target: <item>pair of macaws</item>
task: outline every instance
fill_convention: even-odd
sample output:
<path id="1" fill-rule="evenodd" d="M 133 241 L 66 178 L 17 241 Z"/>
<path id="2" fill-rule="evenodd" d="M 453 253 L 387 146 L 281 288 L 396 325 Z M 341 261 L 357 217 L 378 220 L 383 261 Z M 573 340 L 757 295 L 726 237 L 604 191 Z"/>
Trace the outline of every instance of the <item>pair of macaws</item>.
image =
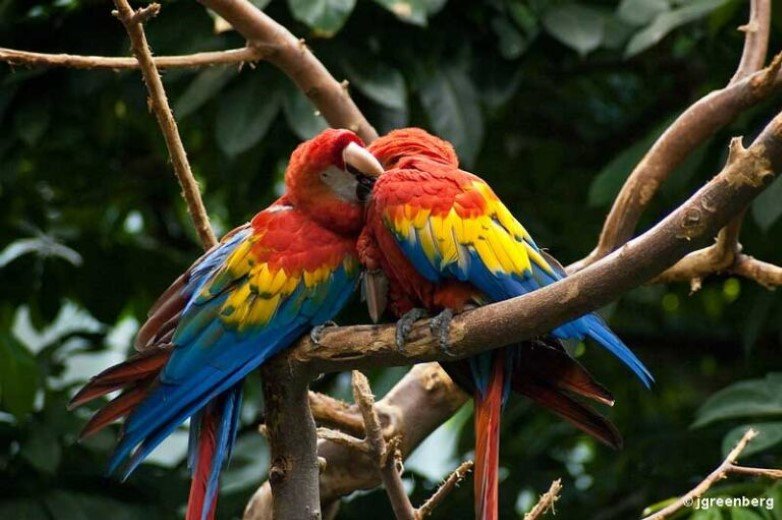
<path id="1" fill-rule="evenodd" d="M 242 381 L 246 375 L 308 331 L 332 320 L 352 296 L 365 266 L 364 288 L 373 321 L 387 308 L 400 318 L 396 338 L 401 349 L 412 321 L 426 312 L 441 313 L 432 323 L 439 333 L 445 331 L 453 311 L 518 296 L 561 279 L 565 274 L 556 262 L 540 249 L 483 180 L 458 168 L 458 160 L 451 145 L 417 128 L 394 131 L 367 147 L 349 130 L 327 130 L 299 146 L 293 153 L 285 176 L 286 193 L 246 224 L 228 233 L 219 244 L 202 256 L 161 295 L 135 339 L 137 354 L 93 378 L 71 401 L 74 407 L 119 389 L 121 393 L 94 415 L 82 435 L 91 434 L 125 416 L 120 438 L 109 467 L 126 478 L 163 439 L 189 417 L 191 422 L 188 461 L 192 475 L 187 520 L 214 519 L 220 470 L 229 457 L 239 422 Z M 627 364 L 648 387 L 652 379 L 645 367 L 596 315 L 590 314 L 557 327 L 549 337 L 483 354 L 443 366 L 476 399 L 476 518 L 497 519 L 499 415 L 511 388 L 537 401 L 610 446 L 622 442 L 616 429 L 604 418 L 568 395 L 572 392 L 610 405 L 612 398 L 560 345 L 559 340 L 592 337 Z"/>

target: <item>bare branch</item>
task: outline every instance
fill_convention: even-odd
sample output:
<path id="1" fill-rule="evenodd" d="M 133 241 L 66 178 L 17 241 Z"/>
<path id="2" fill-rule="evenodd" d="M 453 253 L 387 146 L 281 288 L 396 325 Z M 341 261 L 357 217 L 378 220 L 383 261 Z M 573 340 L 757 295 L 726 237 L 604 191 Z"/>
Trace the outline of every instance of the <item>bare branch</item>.
<path id="1" fill-rule="evenodd" d="M 374 408 L 375 402 L 367 379 L 360 371 L 353 371 L 352 376 L 354 397 L 364 419 L 367 441 L 389 498 L 396 518 L 404 520 L 415 520 L 416 514 L 402 483 L 401 475 L 401 456 L 398 452 L 398 436 L 393 442 L 386 443 L 377 413 Z"/>
<path id="2" fill-rule="evenodd" d="M 657 278 L 654 282 L 689 281 L 693 292 L 697 291 L 701 286 L 702 280 L 708 275 L 732 270 L 738 261 L 740 252 L 739 235 L 745 212 L 743 211 L 718 233 L 715 245 L 691 253 Z M 741 60 L 736 72 L 730 82 L 734 83 L 759 70 L 763 65 L 767 51 L 770 27 L 771 11 L 771 0 L 752 0 L 751 4 L 750 21 L 739 29 L 746 32 L 745 43 Z"/>
<path id="3" fill-rule="evenodd" d="M 368 143 L 378 137 L 377 133 L 360 112 L 350 97 L 345 87 L 334 79 L 328 71 L 312 53 L 302 40 L 296 38 L 284 27 L 273 20 L 247 0 L 198 0 L 203 4 L 217 13 L 231 25 L 254 46 L 267 51 L 266 59 L 285 73 L 309 98 L 332 127 L 352 129 Z"/>
<path id="4" fill-rule="evenodd" d="M 456 386 L 437 363 L 427 363 L 414 366 L 386 396 L 375 404 L 375 408 L 380 410 L 386 436 L 401 439 L 400 451 L 405 458 L 436 428 L 447 419 L 467 401 L 468 396 Z M 344 445 L 322 440 L 318 443 L 318 454 L 327 460 L 326 470 L 319 476 L 323 511 L 340 498 L 356 490 L 373 488 L 381 484 L 376 465 L 372 458 Z M 244 520 L 272 520 L 272 495 L 268 481 L 258 489 L 249 502 L 244 514 Z M 356 409 L 357 416 L 361 419 Z"/>
<path id="5" fill-rule="evenodd" d="M 123 24 L 130 38 L 134 54 L 140 66 L 149 94 L 150 107 L 154 112 L 164 136 L 171 160 L 192 220 L 201 241 L 205 249 L 213 247 L 217 242 L 210 225 L 208 216 L 201 197 L 198 185 L 192 174 L 176 123 L 170 108 L 160 76 L 155 66 L 142 25 L 143 20 L 155 15 L 160 9 L 159 4 L 151 4 L 140 11 L 133 11 L 126 0 L 113 0 L 117 8 L 116 16 Z"/>
<path id="6" fill-rule="evenodd" d="M 318 438 L 324 440 L 336 443 L 366 454 L 370 452 L 370 446 L 365 440 L 359 439 L 343 432 L 327 428 L 319 427 L 317 430 L 317 434 Z"/>
<path id="7" fill-rule="evenodd" d="M 770 66 L 722 89 L 706 95 L 683 112 L 658 139 L 629 176 L 616 199 L 604 224 L 597 247 L 585 258 L 569 266 L 567 270 L 572 273 L 582 269 L 615 250 L 630 239 L 642 214 L 662 183 L 689 155 L 694 149 L 748 108 L 767 98 L 782 85 L 782 79 L 779 74 L 782 57 L 777 55 Z"/>
<path id="8" fill-rule="evenodd" d="M 324 425 L 330 428 L 339 430 L 347 433 L 355 437 L 364 437 L 365 435 L 363 419 L 358 411 L 356 405 L 352 406 L 345 402 L 324 394 L 310 391 L 309 396 L 310 407 L 315 421 L 320 425 Z"/>
<path id="9" fill-rule="evenodd" d="M 416 510 L 416 520 L 421 520 L 430 515 L 433 511 L 447 496 L 467 475 L 474 468 L 474 462 L 470 460 L 464 462 L 455 470 L 454 470 L 430 498 Z"/>
<path id="10" fill-rule="evenodd" d="M 737 459 L 751 440 L 759 434 L 754 429 L 750 428 L 745 433 L 734 448 L 730 452 L 722 463 L 710 474 L 694 488 L 671 504 L 657 512 L 644 518 L 643 520 L 664 520 L 683 508 L 691 506 L 693 502 L 707 492 L 715 483 L 731 474 L 735 474 L 766 477 L 774 479 L 782 479 L 782 470 L 759 468 L 750 468 L 734 465 Z"/>
<path id="11" fill-rule="evenodd" d="M 782 285 L 782 267 L 758 260 L 748 255 L 741 254 L 738 258 L 735 264 L 731 270 L 731 272 L 737 275 L 754 280 L 768 289 L 772 289 Z"/>
<path id="12" fill-rule="evenodd" d="M 539 499 L 533 508 L 524 516 L 524 520 L 536 520 L 540 518 L 550 509 L 554 512 L 554 504 L 559 499 L 559 495 L 562 489 L 561 479 L 554 480 L 550 487 Z"/>
<path id="13" fill-rule="evenodd" d="M 453 320 L 449 336 L 452 359 L 465 357 L 543 334 L 560 324 L 603 306 L 622 293 L 649 280 L 691 251 L 697 241 L 714 233 L 745 208 L 754 197 L 761 192 L 773 177 L 773 172 L 782 166 L 782 115 L 778 115 L 763 131 L 749 149 L 734 147 L 735 159 L 679 208 L 653 228 L 607 257 L 570 277 L 526 295 L 465 312 Z M 287 352 L 291 362 L 308 366 L 316 373 L 368 367 L 400 365 L 424 361 L 445 360 L 445 356 L 424 320 L 414 325 L 403 353 L 395 347 L 395 326 L 359 326 L 334 328 L 323 334 L 318 345 L 306 338 Z"/>
<path id="14" fill-rule="evenodd" d="M 751 0 L 750 7 L 750 18 L 747 24 L 738 28 L 745 33 L 745 41 L 741 58 L 736 72 L 730 82 L 734 83 L 761 69 L 766 61 L 771 23 L 771 0 Z"/>
<path id="15" fill-rule="evenodd" d="M 13 66 L 42 67 L 60 67 L 76 69 L 107 69 L 116 70 L 140 68 L 139 61 L 133 57 L 117 57 L 89 56 L 65 54 L 52 54 L 23 51 L 5 48 L 0 48 L 0 62 L 5 62 Z M 195 68 L 219 65 L 253 63 L 264 59 L 264 53 L 262 49 L 254 47 L 243 47 L 245 48 L 218 51 L 204 52 L 178 56 L 161 56 L 152 58 L 155 65 L 158 69 L 182 68 Z"/>

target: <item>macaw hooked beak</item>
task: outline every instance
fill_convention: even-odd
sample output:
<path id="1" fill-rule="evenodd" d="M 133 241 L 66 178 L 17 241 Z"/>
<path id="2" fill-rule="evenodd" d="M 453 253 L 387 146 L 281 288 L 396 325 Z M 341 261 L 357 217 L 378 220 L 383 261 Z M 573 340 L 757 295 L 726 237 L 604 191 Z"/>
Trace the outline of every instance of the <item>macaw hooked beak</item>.
<path id="1" fill-rule="evenodd" d="M 343 160 L 345 164 L 345 169 L 357 179 L 356 196 L 361 203 L 365 203 L 371 194 L 375 181 L 379 175 L 383 173 L 384 169 L 377 159 L 366 149 L 352 141 L 343 151 Z"/>
<path id="2" fill-rule="evenodd" d="M 357 176 L 361 175 L 374 178 L 382 174 L 384 170 L 379 161 L 365 148 L 352 141 L 343 151 L 343 160 L 348 170 L 352 173 Z"/>

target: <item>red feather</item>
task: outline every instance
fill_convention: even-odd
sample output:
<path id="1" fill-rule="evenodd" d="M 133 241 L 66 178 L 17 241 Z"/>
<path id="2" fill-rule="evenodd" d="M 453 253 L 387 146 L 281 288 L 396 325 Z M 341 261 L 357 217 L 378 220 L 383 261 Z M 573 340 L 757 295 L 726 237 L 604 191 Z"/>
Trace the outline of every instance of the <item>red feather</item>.
<path id="1" fill-rule="evenodd" d="M 491 377 L 485 395 L 481 395 L 477 390 L 475 394 L 475 435 L 476 439 L 475 454 L 475 470 L 474 489 L 477 520 L 496 520 L 498 516 L 498 478 L 500 423 L 504 382 L 504 371 L 505 357 L 502 353 L 494 354 Z"/>
<path id="2" fill-rule="evenodd" d="M 216 447 L 216 439 L 218 419 L 209 405 L 201 418 L 198 442 L 197 462 L 191 483 L 186 516 L 186 520 L 202 520 L 201 514 L 206 500 L 207 485 Z M 206 518 L 210 520 L 214 518 L 217 501 L 215 496 L 211 503 L 209 512 Z"/>

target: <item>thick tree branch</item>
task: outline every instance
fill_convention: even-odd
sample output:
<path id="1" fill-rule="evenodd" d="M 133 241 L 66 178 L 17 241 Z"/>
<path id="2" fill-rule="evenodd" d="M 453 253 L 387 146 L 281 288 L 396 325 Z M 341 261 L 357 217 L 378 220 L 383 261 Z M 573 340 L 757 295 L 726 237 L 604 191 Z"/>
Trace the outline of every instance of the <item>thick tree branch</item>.
<path id="1" fill-rule="evenodd" d="M 155 114 L 165 139 L 166 145 L 190 215 L 199 237 L 205 249 L 213 247 L 217 242 L 210 225 L 208 216 L 201 197 L 198 185 L 192 174 L 182 142 L 161 79 L 154 62 L 147 42 L 142 23 L 159 12 L 160 6 L 154 3 L 134 12 L 126 0 L 114 0 L 117 10 L 115 14 L 125 27 L 130 39 L 134 54 L 140 66 L 149 94 L 149 104 Z"/>
<path id="2" fill-rule="evenodd" d="M 569 266 L 568 272 L 573 273 L 591 264 L 615 250 L 630 239 L 642 214 L 665 179 L 689 156 L 692 151 L 750 107 L 767 98 L 782 85 L 782 78 L 779 73 L 782 60 L 778 55 L 770 66 L 703 97 L 683 112 L 659 138 L 631 173 L 613 204 L 602 230 L 597 247 L 585 258 Z"/>
<path id="3" fill-rule="evenodd" d="M 414 366 L 384 398 L 377 402 L 375 406 L 379 413 L 386 437 L 400 437 L 402 442 L 399 448 L 403 457 L 407 456 L 433 431 L 467 401 L 468 396 L 459 389 L 436 363 L 427 363 Z M 324 511 L 343 496 L 356 490 L 371 489 L 381 484 L 374 460 L 370 457 L 359 453 L 350 447 L 322 439 L 318 445 L 318 455 L 327 461 L 326 467 L 320 478 L 320 492 Z M 267 481 L 258 489 L 249 502 L 244 514 L 244 520 L 271 520 L 273 498 Z M 361 420 L 357 407 L 353 406 L 346 413 L 352 413 Z"/>
<path id="4" fill-rule="evenodd" d="M 642 520 L 662 520 L 669 517 L 678 511 L 686 507 L 692 507 L 695 500 L 702 496 L 717 482 L 725 478 L 730 474 L 761 476 L 776 479 L 782 478 L 782 470 L 778 470 L 762 468 L 750 468 L 734 465 L 737 459 L 751 440 L 757 436 L 758 432 L 750 428 L 746 432 L 720 465 L 694 488 L 671 504 L 651 515 L 647 516 Z"/>
<path id="5" fill-rule="evenodd" d="M 139 62 L 135 57 L 112 57 L 63 54 L 52 54 L 23 51 L 6 48 L 0 48 L 0 61 L 13 66 L 40 67 L 62 67 L 74 69 L 107 69 L 116 70 L 141 68 Z M 190 55 L 153 57 L 153 62 L 158 69 L 181 68 L 194 68 L 219 65 L 253 63 L 263 59 L 265 54 L 262 49 L 254 47 L 243 47 L 245 48 L 195 53 Z"/>
<path id="6" fill-rule="evenodd" d="M 741 248 L 739 241 L 739 235 L 745 212 L 743 211 L 719 232 L 715 244 L 689 254 L 653 281 L 658 282 L 689 281 L 693 292 L 699 289 L 704 278 L 711 274 L 726 272 L 737 274 L 735 268 L 741 260 L 745 267 L 745 271 L 752 279 L 754 272 L 763 277 L 767 269 L 751 257 L 740 256 Z M 740 63 L 730 83 L 739 81 L 762 68 L 767 52 L 771 21 L 771 0 L 752 0 L 749 23 L 739 29 L 746 32 L 745 43 Z"/>
<path id="7" fill-rule="evenodd" d="M 465 312 L 453 320 L 449 336 L 453 358 L 461 358 L 540 335 L 567 321 L 603 306 L 624 292 L 649 280 L 679 260 L 700 241 L 714 234 L 748 205 L 769 183 L 782 164 L 782 115 L 778 115 L 762 132 L 749 149 L 744 149 L 737 138 L 731 144 L 731 163 L 681 206 L 653 228 L 603 259 L 566 279 L 526 295 Z M 317 372 L 327 372 L 378 366 L 388 366 L 446 359 L 427 323 L 422 321 L 414 326 L 404 352 L 400 352 L 395 346 L 393 326 L 360 326 L 335 328 L 325 332 L 317 346 L 307 338 L 288 352 L 292 363 L 302 364 Z"/>
<path id="8" fill-rule="evenodd" d="M 271 466 L 269 470 L 269 481 L 275 497 L 271 508 L 274 519 L 321 520 L 321 507 L 319 495 L 319 478 L 320 466 L 317 451 L 317 439 L 315 425 L 309 406 L 308 385 L 311 377 L 299 368 L 290 365 L 284 356 L 277 356 L 262 366 L 262 375 L 265 404 L 266 429 L 271 451 Z"/>
<path id="9" fill-rule="evenodd" d="M 273 64 L 285 73 L 313 103 L 332 127 L 351 129 L 368 142 L 377 138 L 377 133 L 357 108 L 343 85 L 336 81 L 322 64 L 312 53 L 303 41 L 295 37 L 284 27 L 273 20 L 247 0 L 198 0 L 203 4 L 217 13 L 229 23 L 243 36 L 248 40 L 250 46 L 258 47 L 266 51 L 266 60 Z"/>

